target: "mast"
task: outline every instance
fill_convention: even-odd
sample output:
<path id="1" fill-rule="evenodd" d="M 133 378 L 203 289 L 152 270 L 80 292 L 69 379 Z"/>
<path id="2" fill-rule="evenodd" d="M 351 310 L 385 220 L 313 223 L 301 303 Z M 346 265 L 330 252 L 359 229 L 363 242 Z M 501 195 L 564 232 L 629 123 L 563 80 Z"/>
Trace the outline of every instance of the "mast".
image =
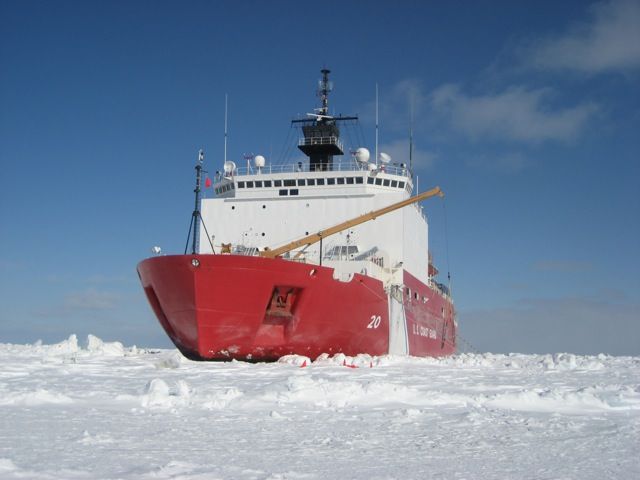
<path id="1" fill-rule="evenodd" d="M 229 95 L 225 94 L 225 107 L 224 128 L 224 161 L 226 164 L 227 158 L 227 148 L 228 126 L 228 96 Z"/>
<path id="2" fill-rule="evenodd" d="M 410 171 L 413 171 L 412 165 L 413 149 L 413 98 L 411 98 L 410 103 L 410 117 L 409 140 L 409 165 Z"/>
<path id="3" fill-rule="evenodd" d="M 358 120 L 357 116 L 346 117 L 329 115 L 328 97 L 333 87 L 329 79 L 330 70 L 325 68 L 321 70 L 322 78 L 319 80 L 317 94 L 320 99 L 321 106 L 313 112 L 306 115 L 310 118 L 292 120 L 293 124 L 301 124 L 303 135 L 298 144 L 298 148 L 309 157 L 309 171 L 328 171 L 333 170 L 333 156 L 344 154 L 343 146 L 340 140 L 340 131 L 337 122 L 348 120 Z"/>
<path id="4" fill-rule="evenodd" d="M 332 84 L 329 82 L 328 77 L 330 70 L 326 69 L 321 69 L 322 77 L 319 84 L 319 94 L 321 98 L 322 106 L 320 109 L 319 113 L 324 116 L 328 116 L 328 95 L 332 88 Z"/>
<path id="5" fill-rule="evenodd" d="M 204 158 L 204 153 L 202 149 L 199 151 L 197 163 L 195 167 L 196 171 L 196 186 L 194 190 L 195 194 L 195 205 L 192 217 L 193 233 L 192 250 L 192 254 L 198 253 L 199 249 L 199 242 L 200 220 L 201 216 L 200 207 L 201 197 L 200 199 L 201 189 L 201 182 L 202 166 Z"/>
<path id="6" fill-rule="evenodd" d="M 375 158 L 375 164 L 377 167 L 378 163 L 378 133 L 379 129 L 378 102 L 378 85 L 376 82 L 375 97 Z"/>

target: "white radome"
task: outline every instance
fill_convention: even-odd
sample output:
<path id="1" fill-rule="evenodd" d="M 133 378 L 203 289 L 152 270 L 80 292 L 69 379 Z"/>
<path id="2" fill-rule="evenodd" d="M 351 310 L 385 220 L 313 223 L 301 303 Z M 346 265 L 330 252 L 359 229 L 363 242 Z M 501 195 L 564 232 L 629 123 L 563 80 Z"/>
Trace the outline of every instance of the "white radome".
<path id="1" fill-rule="evenodd" d="M 356 161 L 359 163 L 365 164 L 369 161 L 370 157 L 370 153 L 368 149 L 363 147 L 361 147 L 356 150 L 355 155 Z"/>
<path id="2" fill-rule="evenodd" d="M 266 161 L 265 157 L 261 155 L 257 155 L 254 160 L 255 166 L 258 168 L 262 168 L 265 166 L 266 162 Z"/>
<path id="3" fill-rule="evenodd" d="M 226 161 L 224 164 L 224 169 L 225 173 L 231 173 L 236 170 L 236 166 L 235 162 L 231 161 Z"/>
<path id="4" fill-rule="evenodd" d="M 384 152 L 380 152 L 379 155 L 379 160 L 383 163 L 389 163 L 391 160 L 391 156 L 388 154 Z"/>

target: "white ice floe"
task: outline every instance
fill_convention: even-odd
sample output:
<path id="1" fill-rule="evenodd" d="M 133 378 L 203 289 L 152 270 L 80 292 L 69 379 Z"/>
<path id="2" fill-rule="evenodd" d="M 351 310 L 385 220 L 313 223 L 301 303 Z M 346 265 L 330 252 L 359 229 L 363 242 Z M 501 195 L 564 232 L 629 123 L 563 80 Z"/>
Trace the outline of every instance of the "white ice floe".
<path id="1" fill-rule="evenodd" d="M 640 441 L 640 358 L 578 355 L 461 354 L 444 358 L 424 358 L 324 355 L 314 361 L 304 356 L 288 356 L 269 364 L 192 362 L 173 350 L 144 350 L 89 336 L 82 345 L 74 335 L 55 345 L 0 345 L 0 479 L 200 479 L 449 478 L 565 478 L 569 479 L 640 478 L 640 461 L 636 451 Z"/>

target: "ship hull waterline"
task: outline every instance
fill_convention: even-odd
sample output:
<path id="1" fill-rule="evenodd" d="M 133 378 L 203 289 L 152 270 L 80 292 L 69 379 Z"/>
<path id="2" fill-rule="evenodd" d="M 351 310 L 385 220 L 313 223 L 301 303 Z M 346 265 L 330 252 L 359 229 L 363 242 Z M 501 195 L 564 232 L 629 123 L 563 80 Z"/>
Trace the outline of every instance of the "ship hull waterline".
<path id="1" fill-rule="evenodd" d="M 236 255 L 171 255 L 148 258 L 138 264 L 138 273 L 147 298 L 163 329 L 183 355 L 194 360 L 225 360 L 272 361 L 289 354 L 303 355 L 314 359 L 324 353 L 331 355 L 341 353 L 351 356 L 366 354 L 375 356 L 388 354 L 390 350 L 390 297 L 378 279 L 355 273 L 346 282 L 335 278 L 333 268 L 284 260 Z M 422 284 L 405 272 L 405 284 L 413 284 L 413 288 L 401 293 L 404 328 L 406 353 L 416 356 L 436 356 L 449 355 L 455 352 L 455 327 L 453 306 L 449 299 L 427 288 L 422 296 L 416 293 Z"/>

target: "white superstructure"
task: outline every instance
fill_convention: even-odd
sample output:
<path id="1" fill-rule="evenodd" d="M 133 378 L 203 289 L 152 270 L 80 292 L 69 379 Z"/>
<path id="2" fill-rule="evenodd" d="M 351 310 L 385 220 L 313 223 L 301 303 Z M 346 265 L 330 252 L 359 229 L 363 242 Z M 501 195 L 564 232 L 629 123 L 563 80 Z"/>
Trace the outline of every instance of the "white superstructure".
<path id="1" fill-rule="evenodd" d="M 200 229 L 200 253 L 210 253 L 212 246 L 218 254 L 225 248 L 234 253 L 253 255 L 266 247 L 273 248 L 342 222 L 407 198 L 414 192 L 411 174 L 405 166 L 388 164 L 377 165 L 355 161 L 343 164 L 334 164 L 332 170 L 309 171 L 308 164 L 300 163 L 277 168 L 269 166 L 262 157 L 257 168 L 227 168 L 216 176 L 213 187 L 217 197 L 202 200 L 202 216 L 206 229 Z M 402 269 L 407 271 L 424 283 L 428 284 L 428 241 L 427 220 L 420 206 L 415 204 L 334 235 L 323 240 L 321 257 L 320 244 L 292 251 L 284 258 L 309 263 L 335 267 L 337 277 L 347 281 L 353 272 L 365 273 L 389 283 L 402 284 Z"/>

